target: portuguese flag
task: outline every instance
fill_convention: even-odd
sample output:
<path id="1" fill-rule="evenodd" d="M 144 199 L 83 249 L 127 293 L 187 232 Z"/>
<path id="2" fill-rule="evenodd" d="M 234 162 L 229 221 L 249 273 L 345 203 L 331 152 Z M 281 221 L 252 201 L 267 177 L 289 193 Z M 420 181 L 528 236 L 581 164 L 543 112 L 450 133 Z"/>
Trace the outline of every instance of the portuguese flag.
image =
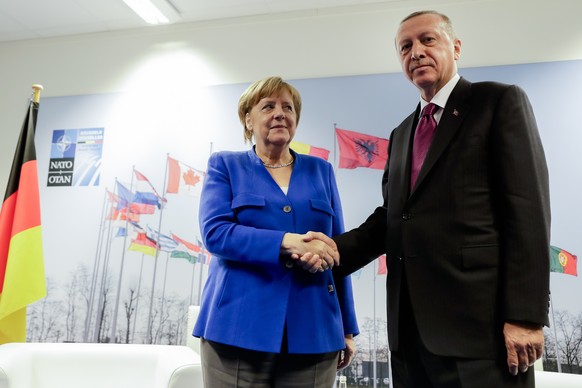
<path id="1" fill-rule="evenodd" d="M 567 274 L 577 276 L 577 256 L 570 253 L 560 248 L 554 246 L 550 246 L 550 271 L 555 272 Z"/>
<path id="2" fill-rule="evenodd" d="M 30 102 L 28 112 L 25 118 L 16 150 L 0 215 L 0 344 L 11 342 L 26 342 L 26 305 L 42 298 L 46 295 L 40 219 L 40 206 L 36 156 L 34 140 L 38 103 L 38 99 L 35 93 L 35 100 Z"/>

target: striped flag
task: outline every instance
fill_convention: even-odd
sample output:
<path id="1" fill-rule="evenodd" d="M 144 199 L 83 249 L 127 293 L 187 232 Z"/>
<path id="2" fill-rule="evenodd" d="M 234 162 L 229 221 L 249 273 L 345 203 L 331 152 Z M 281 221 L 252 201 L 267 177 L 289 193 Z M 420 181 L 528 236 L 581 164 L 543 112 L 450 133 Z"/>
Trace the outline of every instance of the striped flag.
<path id="1" fill-rule="evenodd" d="M 180 248 L 176 248 L 175 250 L 171 251 L 170 256 L 170 257 L 175 258 L 179 258 L 187 260 L 190 264 L 194 264 L 197 262 L 197 258 L 193 255 L 189 253 L 190 252 L 186 249 Z"/>
<path id="2" fill-rule="evenodd" d="M 172 239 L 173 239 L 180 244 L 184 245 L 187 248 L 191 251 L 197 253 L 201 252 L 202 248 L 200 246 L 182 239 L 176 235 L 172 233 Z"/>
<path id="3" fill-rule="evenodd" d="M 307 144 L 294 141 L 290 142 L 290 148 L 296 152 L 300 154 L 305 154 L 319 157 L 325 160 L 328 160 L 330 151 L 326 149 L 312 146 Z"/>
<path id="4" fill-rule="evenodd" d="M 378 257 L 378 266 L 377 275 L 387 275 L 387 270 L 386 255 L 381 255 L 383 256 Z"/>
<path id="5" fill-rule="evenodd" d="M 128 250 L 133 251 L 140 252 L 150 256 L 156 256 L 157 246 L 156 242 L 147 236 L 146 233 L 138 233 L 136 238 L 132 240 Z"/>
<path id="6" fill-rule="evenodd" d="M 147 184 L 158 198 L 162 198 L 161 197 L 158 193 L 153 185 L 146 176 L 137 170 L 134 169 L 134 173 L 136 178 L 138 182 L 143 182 L 147 183 Z"/>
<path id="7" fill-rule="evenodd" d="M 147 225 L 147 236 L 151 239 L 157 242 L 159 246 L 159 250 L 165 252 L 170 252 L 177 248 L 179 244 L 175 240 L 168 236 L 160 233 L 156 230 Z"/>
<path id="8" fill-rule="evenodd" d="M 174 249 L 170 254 L 170 257 L 175 258 L 180 258 L 188 260 L 192 264 L 199 262 L 203 251 L 202 247 L 191 242 L 185 240 L 181 238 L 174 234 L 171 235 L 172 239 L 179 244 Z"/>
<path id="9" fill-rule="evenodd" d="M 31 101 L 24 121 L 16 150 L 0 215 L 0 344 L 11 342 L 26 342 L 26 306 L 46 296 L 46 285 L 43 256 L 40 213 L 40 203 L 35 145 L 34 141 L 38 104 L 36 97 L 35 101 Z"/>

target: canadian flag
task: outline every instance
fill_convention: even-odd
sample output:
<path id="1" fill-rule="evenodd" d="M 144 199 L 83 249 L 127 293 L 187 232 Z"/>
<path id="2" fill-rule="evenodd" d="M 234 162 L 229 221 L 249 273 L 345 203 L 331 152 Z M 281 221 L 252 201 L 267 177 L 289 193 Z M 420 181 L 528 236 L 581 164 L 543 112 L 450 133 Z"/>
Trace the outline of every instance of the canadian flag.
<path id="1" fill-rule="evenodd" d="M 182 163 L 175 159 L 168 157 L 168 164 L 169 168 L 167 188 L 166 189 L 166 193 L 178 193 L 181 191 L 185 191 L 190 192 L 204 179 L 205 172 L 193 168 Z"/>

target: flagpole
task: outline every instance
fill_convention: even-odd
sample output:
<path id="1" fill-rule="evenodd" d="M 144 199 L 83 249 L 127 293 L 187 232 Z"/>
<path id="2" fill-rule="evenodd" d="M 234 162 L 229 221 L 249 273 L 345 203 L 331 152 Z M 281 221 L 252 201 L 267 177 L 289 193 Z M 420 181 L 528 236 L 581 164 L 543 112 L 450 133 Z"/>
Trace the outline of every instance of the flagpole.
<path id="1" fill-rule="evenodd" d="M 32 98 L 33 102 L 38 104 L 40 101 L 40 94 L 43 89 L 43 86 L 39 84 L 33 84 L 32 87 L 33 91 L 33 95 Z"/>
<path id="2" fill-rule="evenodd" d="M 378 259 L 374 260 L 373 273 L 373 337 L 374 335 L 373 342 L 374 346 L 373 353 L 373 383 L 373 387 L 376 388 L 377 386 L 377 356 L 376 331 L 377 333 L 376 326 L 376 285 L 377 269 Z"/>
<path id="3" fill-rule="evenodd" d="M 190 291 L 190 296 L 189 305 L 193 305 L 193 296 L 194 288 L 195 274 L 196 262 L 193 262 L 192 265 L 192 273 Z"/>
<path id="4" fill-rule="evenodd" d="M 204 264 L 200 261 L 201 256 L 206 256 L 204 253 L 204 244 L 202 240 L 200 240 L 199 247 L 200 245 L 202 252 L 198 255 L 199 269 L 198 291 L 197 298 L 197 305 L 200 306 L 201 302 L 202 283 L 203 273 L 203 268 Z M 209 154 L 209 158 L 212 154 L 213 150 L 213 142 L 210 142 Z M 199 232 L 202 234 L 202 231 Z M 199 205 L 198 208 L 199 210 Z"/>
<path id="5" fill-rule="evenodd" d="M 166 285 L 168 268 L 169 264 L 169 252 L 166 252 L 166 261 L 164 273 L 164 278 L 163 283 L 161 300 L 160 309 L 160 320 L 159 318 L 160 323 L 159 325 L 160 329 L 161 329 L 163 322 L 163 317 L 164 301 Z M 161 239 L 159 230 L 158 233 L 158 244 Z"/>
<path id="6" fill-rule="evenodd" d="M 558 373 L 562 373 L 561 366 L 561 362 L 559 353 L 558 342 L 557 332 L 556 328 L 554 311 L 552 297 L 551 298 L 551 293 L 550 291 L 549 300 L 550 298 L 550 303 L 552 319 L 552 323 L 555 339 L 555 343 L 554 343 L 556 355 L 557 367 Z"/>
<path id="7" fill-rule="evenodd" d="M 102 242 L 104 231 L 105 216 L 108 193 L 107 187 L 106 188 L 102 206 L 101 218 L 101 222 L 99 228 L 98 236 L 93 268 L 89 294 L 89 301 L 87 309 L 87 313 L 85 319 L 84 331 L 83 338 L 83 342 L 87 342 L 89 334 L 91 318 L 93 313 L 95 291 L 97 282 L 98 274 L 98 270 L 100 262 Z"/>
<path id="8" fill-rule="evenodd" d="M 150 304 L 147 323 L 148 323 L 146 337 L 147 335 L 147 342 L 145 343 L 151 344 L 153 343 L 152 330 L 152 315 L 154 300 L 156 278 L 157 268 L 159 253 L 159 243 L 161 230 L 161 226 L 163 217 L 163 211 L 165 207 L 166 197 L 166 185 L 168 173 L 168 164 L 169 153 L 167 153 L 165 171 L 163 183 L 163 195 L 161 203 L 160 214 L 157 231 L 158 231 L 158 241 L 156 241 L 156 247 L 152 280 L 150 300 Z"/>
<path id="9" fill-rule="evenodd" d="M 99 336 L 101 333 L 101 324 L 105 305 L 104 295 L 107 278 L 108 267 L 109 263 L 109 259 L 111 248 L 111 236 L 112 232 L 111 219 L 109 222 L 109 226 L 107 235 L 107 239 L 105 243 L 105 250 L 103 264 L 101 274 L 101 281 L 97 306 L 97 312 L 95 325 L 93 342 L 99 343 L 100 339 Z M 112 209 L 112 206 L 110 206 L 110 213 Z"/>
<path id="10" fill-rule="evenodd" d="M 125 228 L 126 232 L 123 240 L 123 244 L 121 261 L 120 265 L 118 282 L 116 298 L 113 314 L 111 329 L 110 338 L 109 342 L 116 342 L 116 334 L 117 324 L 118 310 L 120 301 L 122 281 L 123 275 L 124 265 L 126 250 L 127 234 L 129 219 L 131 201 L 126 204 L 126 213 Z M 133 189 L 133 184 L 135 172 L 135 168 L 136 167 L 132 166 L 132 171 L 130 183 L 130 193 Z"/>
<path id="11" fill-rule="evenodd" d="M 136 329 L 136 325 L 138 314 L 138 309 L 140 297 L 140 294 L 142 279 L 144 260 L 144 253 L 142 253 L 141 258 L 140 272 L 139 276 L 138 285 L 136 296 L 135 316 L 134 319 L 132 330 L 132 343 L 134 343 L 135 333 Z"/>
<path id="12" fill-rule="evenodd" d="M 334 159 L 334 168 L 337 169 L 337 154 L 336 137 L 337 123 L 334 123 L 333 141 Z"/>
<path id="13" fill-rule="evenodd" d="M 204 245 L 197 239 L 198 244 L 201 248 L 201 252 L 198 255 L 199 273 L 198 286 L 197 301 L 197 305 L 200 306 L 201 302 L 202 283 L 202 279 L 203 269 L 204 263 L 202 263 L 202 257 L 205 256 L 204 253 Z"/>

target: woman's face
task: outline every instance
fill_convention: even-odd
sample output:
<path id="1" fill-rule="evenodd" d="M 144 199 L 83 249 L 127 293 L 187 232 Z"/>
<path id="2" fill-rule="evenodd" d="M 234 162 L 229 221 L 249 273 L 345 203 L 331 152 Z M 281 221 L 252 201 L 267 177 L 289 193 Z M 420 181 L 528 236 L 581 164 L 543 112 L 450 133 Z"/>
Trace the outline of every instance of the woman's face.
<path id="1" fill-rule="evenodd" d="M 257 146 L 262 147 L 276 146 L 281 147 L 288 146 L 295 134 L 296 126 L 296 113 L 292 98 L 288 91 L 284 90 L 260 100 L 246 115 L 245 122 L 247 128 L 253 132 Z"/>

